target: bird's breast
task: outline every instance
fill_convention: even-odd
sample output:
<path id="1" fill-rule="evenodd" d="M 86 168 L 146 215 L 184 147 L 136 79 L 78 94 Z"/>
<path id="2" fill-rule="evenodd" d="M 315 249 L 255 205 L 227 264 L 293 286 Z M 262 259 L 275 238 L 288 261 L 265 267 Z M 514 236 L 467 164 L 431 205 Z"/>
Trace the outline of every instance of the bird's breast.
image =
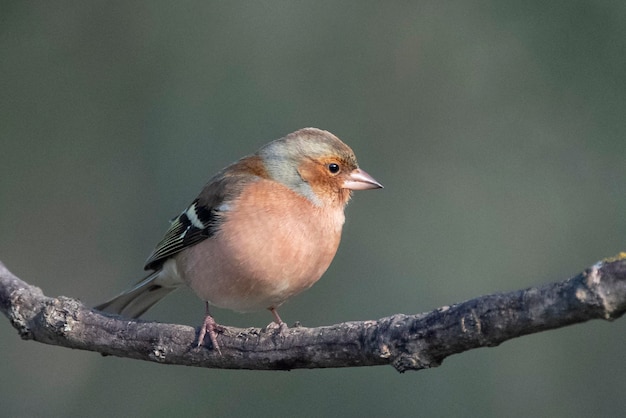
<path id="1" fill-rule="evenodd" d="M 177 258 L 182 277 L 197 294 L 214 305 L 239 311 L 250 311 L 279 306 L 288 298 L 308 288 L 319 279 L 329 266 L 338 248 L 344 218 L 343 207 L 318 207 L 300 195 L 276 183 L 268 181 L 260 181 L 250 185 L 248 190 L 232 203 L 219 229 L 214 236 L 197 244 L 182 252 Z"/>

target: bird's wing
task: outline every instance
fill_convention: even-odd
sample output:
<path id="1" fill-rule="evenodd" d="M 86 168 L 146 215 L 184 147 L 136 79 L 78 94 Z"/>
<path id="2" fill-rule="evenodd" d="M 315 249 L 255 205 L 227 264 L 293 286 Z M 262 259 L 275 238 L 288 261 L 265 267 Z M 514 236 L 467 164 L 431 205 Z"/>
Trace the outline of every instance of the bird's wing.
<path id="1" fill-rule="evenodd" d="M 219 229 L 224 220 L 224 216 L 231 208 L 233 202 L 240 194 L 247 184 L 257 181 L 263 177 L 249 170 L 248 164 L 244 159 L 224 169 L 209 181 L 195 201 L 177 217 L 172 220 L 171 224 L 164 237 L 154 250 L 145 263 L 145 270 L 156 269 L 169 257 L 214 235 Z"/>

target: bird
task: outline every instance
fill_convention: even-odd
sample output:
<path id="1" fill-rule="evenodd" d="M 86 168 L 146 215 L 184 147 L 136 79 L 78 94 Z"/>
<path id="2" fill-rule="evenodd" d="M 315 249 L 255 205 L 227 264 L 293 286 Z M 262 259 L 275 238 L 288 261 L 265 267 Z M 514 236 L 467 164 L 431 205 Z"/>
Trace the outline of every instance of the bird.
<path id="1" fill-rule="evenodd" d="M 216 334 L 224 329 L 210 314 L 210 305 L 240 312 L 249 312 L 268 309 L 273 316 L 273 322 L 280 327 L 286 327 L 277 310 L 285 301 L 310 287 L 321 278 L 331 263 L 338 248 L 345 219 L 344 209 L 351 197 L 352 191 L 383 188 L 381 184 L 359 166 L 351 148 L 330 132 L 315 128 L 303 128 L 266 144 L 253 154 L 244 157 L 222 169 L 207 182 L 196 199 L 181 213 L 171 221 L 169 228 L 146 261 L 145 270 L 152 271 L 149 275 L 121 294 L 94 308 L 101 311 L 136 319 L 168 294 L 183 285 L 188 285 L 205 304 L 205 319 L 199 334 L 197 348 L 202 346 L 207 333 L 213 347 L 221 354 Z"/>

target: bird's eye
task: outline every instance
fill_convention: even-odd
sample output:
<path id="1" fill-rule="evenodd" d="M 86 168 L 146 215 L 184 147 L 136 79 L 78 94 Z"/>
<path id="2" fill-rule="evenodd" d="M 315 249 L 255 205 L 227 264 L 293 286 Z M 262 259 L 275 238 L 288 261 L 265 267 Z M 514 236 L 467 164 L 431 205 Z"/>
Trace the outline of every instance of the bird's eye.
<path id="1" fill-rule="evenodd" d="M 329 165 L 328 163 L 328 168 L 329 172 L 333 174 L 337 174 L 340 170 L 340 166 L 338 164 L 334 163 L 330 163 Z"/>

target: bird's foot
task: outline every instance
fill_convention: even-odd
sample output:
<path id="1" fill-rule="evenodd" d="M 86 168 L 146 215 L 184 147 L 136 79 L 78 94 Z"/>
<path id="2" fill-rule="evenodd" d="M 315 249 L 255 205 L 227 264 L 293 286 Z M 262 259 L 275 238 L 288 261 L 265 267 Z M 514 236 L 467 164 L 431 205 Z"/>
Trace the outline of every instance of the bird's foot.
<path id="1" fill-rule="evenodd" d="M 287 324 L 284 322 L 279 323 L 281 324 L 274 322 L 270 322 L 263 330 L 263 332 L 270 333 L 276 335 L 281 335 L 285 333 L 289 328 Z"/>
<path id="2" fill-rule="evenodd" d="M 216 323 L 212 316 L 206 315 L 203 325 L 202 325 L 198 339 L 198 343 L 197 347 L 198 349 L 203 345 L 205 337 L 208 334 L 213 347 L 221 356 L 222 354 L 219 345 L 217 341 L 217 333 L 220 332 L 220 333 L 224 331 L 224 327 L 223 327 Z"/>
<path id="3" fill-rule="evenodd" d="M 272 330 L 276 330 L 278 333 L 282 333 L 288 329 L 288 327 L 286 323 L 281 319 L 276 309 L 276 308 L 271 307 L 273 308 L 269 308 L 269 309 L 272 314 L 274 318 L 274 321 L 266 326 L 265 330 L 268 331 Z"/>

